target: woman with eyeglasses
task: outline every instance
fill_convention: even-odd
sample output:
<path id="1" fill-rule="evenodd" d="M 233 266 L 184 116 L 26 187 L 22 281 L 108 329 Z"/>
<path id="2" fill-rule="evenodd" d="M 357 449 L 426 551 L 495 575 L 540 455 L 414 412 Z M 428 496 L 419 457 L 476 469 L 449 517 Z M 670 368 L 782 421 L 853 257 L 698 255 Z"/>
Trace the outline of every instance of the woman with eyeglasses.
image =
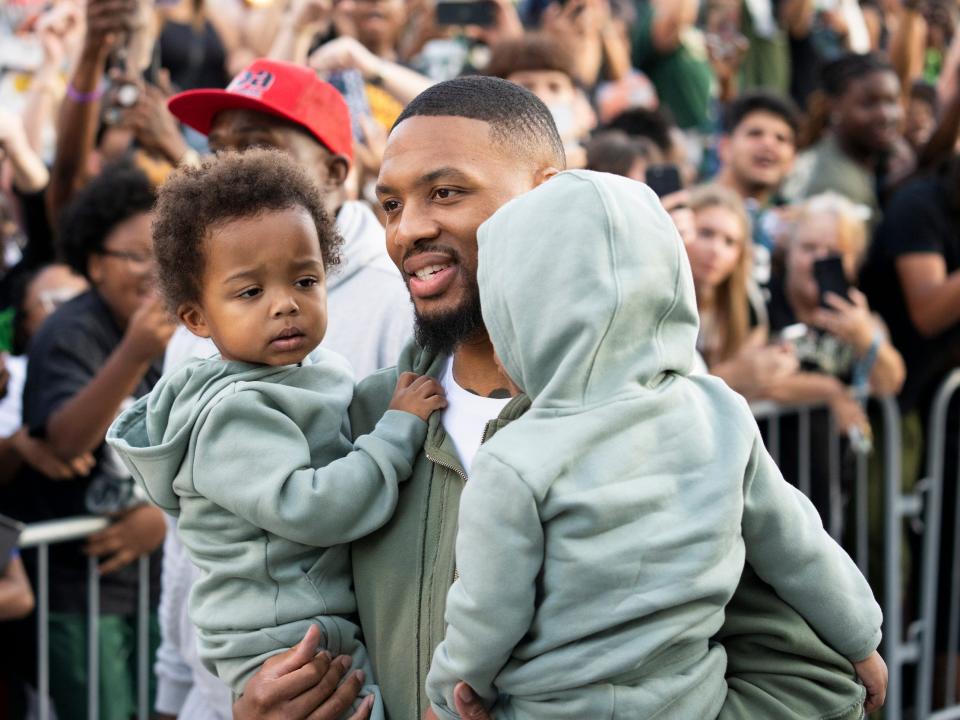
<path id="1" fill-rule="evenodd" d="M 95 462 L 88 476 L 55 482 L 30 468 L 23 468 L 14 484 L 9 514 L 28 522 L 91 514 L 110 517 L 112 524 L 81 542 L 63 543 L 50 547 L 50 662 L 51 694 L 59 719 L 81 718 L 86 712 L 75 699 L 86 695 L 87 673 L 85 627 L 88 557 L 98 558 L 100 575 L 100 694 L 111 701 L 102 704 L 100 718 L 129 718 L 136 710 L 135 647 L 138 570 L 134 560 L 158 550 L 166 530 L 162 513 L 136 496 L 129 473 L 103 443 L 108 426 L 124 407 L 149 392 L 159 378 L 163 352 L 175 326 L 154 292 L 154 267 L 150 223 L 155 191 L 143 173 L 129 164 L 110 166 L 75 196 L 61 218 L 59 252 L 68 265 L 87 279 L 90 289 L 62 305 L 43 323 L 30 344 L 23 402 L 23 422 L 34 437 L 43 438 L 56 456 L 62 460 L 92 453 Z M 160 563 L 157 551 L 151 561 L 152 608 L 156 608 Z M 159 639 L 154 614 L 151 637 L 153 647 Z M 25 563 L 31 568 L 31 556 L 24 554 Z"/>

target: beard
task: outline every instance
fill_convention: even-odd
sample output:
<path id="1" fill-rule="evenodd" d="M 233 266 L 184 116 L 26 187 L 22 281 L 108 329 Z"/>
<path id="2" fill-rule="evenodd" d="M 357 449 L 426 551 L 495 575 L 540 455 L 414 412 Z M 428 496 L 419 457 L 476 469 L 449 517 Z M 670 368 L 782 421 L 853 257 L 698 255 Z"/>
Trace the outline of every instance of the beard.
<path id="1" fill-rule="evenodd" d="M 415 339 L 418 345 L 432 353 L 450 355 L 458 345 L 474 336 L 484 328 L 480 305 L 479 289 L 475 281 L 467 284 L 463 301 L 456 307 L 442 313 L 426 317 L 415 311 Z"/>

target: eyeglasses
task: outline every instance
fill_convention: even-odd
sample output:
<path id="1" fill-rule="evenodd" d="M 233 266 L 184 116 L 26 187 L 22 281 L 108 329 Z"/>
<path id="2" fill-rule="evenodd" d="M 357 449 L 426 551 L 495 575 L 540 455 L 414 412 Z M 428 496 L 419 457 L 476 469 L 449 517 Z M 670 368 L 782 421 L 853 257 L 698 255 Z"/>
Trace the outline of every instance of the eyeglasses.
<path id="1" fill-rule="evenodd" d="M 153 265 L 155 261 L 153 254 L 132 252 L 133 251 L 126 251 L 110 250 L 105 248 L 99 251 L 100 255 L 121 259 L 129 263 L 142 266 Z"/>

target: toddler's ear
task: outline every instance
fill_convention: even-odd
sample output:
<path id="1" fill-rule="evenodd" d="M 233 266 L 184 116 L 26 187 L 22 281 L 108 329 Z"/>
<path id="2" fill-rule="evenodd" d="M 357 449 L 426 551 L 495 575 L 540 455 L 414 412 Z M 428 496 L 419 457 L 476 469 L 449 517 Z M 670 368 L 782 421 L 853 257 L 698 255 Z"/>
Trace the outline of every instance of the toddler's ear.
<path id="1" fill-rule="evenodd" d="M 179 319 L 191 333 L 200 337 L 209 338 L 211 334 L 205 319 L 202 309 L 195 303 L 185 303 L 178 308 L 177 315 Z"/>

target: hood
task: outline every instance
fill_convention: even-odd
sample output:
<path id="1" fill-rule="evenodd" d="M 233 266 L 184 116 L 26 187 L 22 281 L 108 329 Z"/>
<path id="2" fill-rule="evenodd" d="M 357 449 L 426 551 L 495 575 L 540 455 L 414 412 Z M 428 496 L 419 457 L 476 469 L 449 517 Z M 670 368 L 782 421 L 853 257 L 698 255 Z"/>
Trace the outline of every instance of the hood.
<path id="1" fill-rule="evenodd" d="M 503 206 L 478 230 L 478 277 L 483 318 L 491 340 L 508 374 L 532 398 L 534 407 L 574 407 L 599 402 L 625 392 L 657 387 L 668 374 L 689 374 L 694 366 L 698 319 L 692 275 L 680 237 L 656 195 L 643 183 L 610 174 L 569 170 Z"/>
<path id="2" fill-rule="evenodd" d="M 180 367 L 171 374 L 163 377 L 150 394 L 141 398 L 112 424 L 107 433 L 106 441 L 118 451 L 133 476 L 152 502 L 172 515 L 178 515 L 179 501 L 173 489 L 173 481 L 187 455 L 194 426 L 211 408 L 211 400 L 224 389 L 237 382 L 259 380 L 273 374 L 290 372 L 290 366 L 270 367 L 223 361 L 218 358 L 193 361 Z"/>
<path id="3" fill-rule="evenodd" d="M 328 290 L 336 287 L 367 266 L 376 265 L 400 275 L 386 252 L 385 231 L 376 216 L 365 203 L 357 201 L 348 201 L 343 204 L 337 214 L 336 227 L 344 241 L 341 250 L 342 261 L 327 278 Z"/>

